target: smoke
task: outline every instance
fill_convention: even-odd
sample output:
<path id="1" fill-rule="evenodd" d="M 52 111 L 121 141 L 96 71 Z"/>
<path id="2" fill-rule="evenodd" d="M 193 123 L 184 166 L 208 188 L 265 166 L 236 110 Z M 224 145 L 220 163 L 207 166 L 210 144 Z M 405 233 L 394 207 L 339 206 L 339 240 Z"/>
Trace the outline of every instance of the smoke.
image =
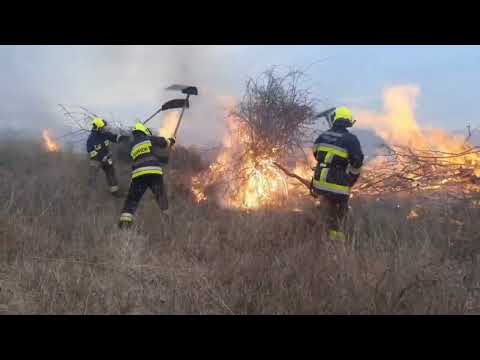
<path id="1" fill-rule="evenodd" d="M 21 47 L 15 46 L 0 46 L 0 55 L 1 80 L 0 95 L 1 100 L 0 111 L 0 129 L 16 133 L 20 132 L 29 134 L 41 128 L 38 124 L 43 124 L 47 127 L 55 124 L 55 110 L 46 94 L 42 89 L 48 87 L 48 83 L 42 83 L 36 76 L 39 72 L 35 68 L 34 63 L 30 61 L 22 54 Z M 35 56 L 34 51 L 31 56 Z"/>
<path id="2" fill-rule="evenodd" d="M 166 114 L 163 120 L 163 124 L 158 133 L 159 135 L 163 137 L 168 138 L 172 137 L 179 118 L 179 111 L 173 111 L 166 113 Z"/>
<path id="3" fill-rule="evenodd" d="M 233 86 L 229 64 L 234 47 L 224 46 L 1 46 L 0 51 L 0 66 L 2 70 L 2 105 L 0 109 L 0 129 L 13 129 L 39 135 L 42 129 L 49 128 L 58 135 L 69 130 L 57 105 L 84 106 L 107 119 L 111 117 L 127 126 L 133 125 L 135 121 L 145 118 L 156 110 L 163 102 L 176 97 L 183 97 L 183 94 L 163 90 L 173 83 L 192 85 L 199 87 L 199 96 L 190 98 L 191 107 L 186 112 L 179 131 L 179 141 L 188 144 L 201 144 L 219 142 L 224 131 L 224 99 L 238 96 L 241 90 Z M 161 114 L 148 124 L 154 129 L 161 129 L 165 115 Z"/>

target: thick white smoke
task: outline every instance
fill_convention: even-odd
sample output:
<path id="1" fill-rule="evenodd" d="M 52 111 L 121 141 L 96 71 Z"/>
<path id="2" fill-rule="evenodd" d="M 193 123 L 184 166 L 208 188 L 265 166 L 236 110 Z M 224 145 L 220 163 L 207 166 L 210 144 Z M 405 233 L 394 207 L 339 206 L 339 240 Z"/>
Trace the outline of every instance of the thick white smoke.
<path id="1" fill-rule="evenodd" d="M 20 129 L 26 132 L 39 133 L 42 128 L 49 128 L 58 133 L 68 131 L 57 104 L 80 105 L 106 117 L 112 116 L 126 125 L 131 125 L 138 119 L 143 119 L 152 113 L 165 101 L 175 97 L 183 97 L 181 93 L 163 91 L 172 82 L 198 86 L 200 95 L 191 99 L 191 108 L 187 111 L 179 133 L 179 139 L 186 144 L 197 144 L 218 143 L 224 131 L 222 98 L 239 95 L 243 84 L 232 81 L 229 60 L 236 47 L 218 46 L 2 46 L 0 50 L 0 65 L 2 69 L 2 105 L 0 109 L 0 128 Z M 160 128 L 164 116 L 160 115 L 149 124 L 154 128 Z"/>

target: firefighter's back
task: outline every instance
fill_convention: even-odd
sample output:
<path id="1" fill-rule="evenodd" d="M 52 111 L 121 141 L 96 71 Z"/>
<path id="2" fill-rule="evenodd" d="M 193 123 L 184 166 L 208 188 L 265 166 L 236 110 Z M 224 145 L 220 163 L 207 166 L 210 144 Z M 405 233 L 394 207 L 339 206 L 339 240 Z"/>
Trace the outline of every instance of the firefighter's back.
<path id="1" fill-rule="evenodd" d="M 313 150 L 314 155 L 318 162 L 315 172 L 313 182 L 313 189 L 314 193 L 335 197 L 341 199 L 348 200 L 351 188 L 357 181 L 364 158 L 360 143 L 356 135 L 350 133 L 347 129 L 348 121 L 343 120 L 335 122 L 331 129 L 324 132 L 316 139 Z"/>

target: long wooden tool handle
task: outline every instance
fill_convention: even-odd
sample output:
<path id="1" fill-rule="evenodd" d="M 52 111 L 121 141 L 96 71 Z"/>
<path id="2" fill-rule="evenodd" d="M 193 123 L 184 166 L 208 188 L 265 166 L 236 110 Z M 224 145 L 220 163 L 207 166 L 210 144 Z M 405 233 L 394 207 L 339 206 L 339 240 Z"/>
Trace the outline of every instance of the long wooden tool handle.
<path id="1" fill-rule="evenodd" d="M 289 171 L 278 163 L 274 162 L 274 165 L 278 167 L 281 170 L 288 176 L 296 179 L 304 185 L 305 185 L 309 190 L 311 186 L 311 182 L 303 178 L 296 174 Z"/>
<path id="2" fill-rule="evenodd" d="M 175 129 L 173 133 L 173 137 L 176 138 L 176 135 L 178 130 L 185 111 L 186 107 L 188 103 L 189 97 L 191 95 L 187 95 L 185 104 L 182 109 L 181 113 L 176 125 Z"/>
<path id="3" fill-rule="evenodd" d="M 161 107 L 160 109 L 159 109 L 153 114 L 142 123 L 145 125 L 147 123 L 154 117 L 163 110 L 162 109 Z"/>

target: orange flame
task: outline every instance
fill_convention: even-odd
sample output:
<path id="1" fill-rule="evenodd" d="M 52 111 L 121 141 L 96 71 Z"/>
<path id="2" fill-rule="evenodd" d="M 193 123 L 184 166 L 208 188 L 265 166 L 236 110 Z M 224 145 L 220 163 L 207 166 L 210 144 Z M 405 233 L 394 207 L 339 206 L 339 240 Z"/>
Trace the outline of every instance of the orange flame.
<path id="1" fill-rule="evenodd" d="M 423 128 L 418 124 L 415 114 L 416 100 L 420 93 L 419 87 L 414 85 L 405 85 L 388 88 L 384 92 L 384 111 L 380 113 L 356 109 L 355 113 L 358 120 L 357 126 L 371 128 L 390 146 L 402 146 L 419 151 L 432 151 L 442 156 L 442 154 L 461 154 L 474 147 L 461 136 L 456 136 L 437 128 Z M 413 180 L 412 185 L 417 186 L 419 190 L 438 190 L 454 182 L 459 178 L 454 170 L 449 173 L 449 168 L 433 167 L 430 171 L 439 173 L 439 180 L 428 184 L 420 184 L 415 181 L 420 178 L 418 174 L 401 173 L 402 175 Z M 441 160 L 459 169 L 467 169 L 477 178 L 480 174 L 480 155 L 475 152 L 469 152 L 464 155 L 447 158 Z M 375 158 L 364 167 L 375 177 L 375 172 L 381 168 L 385 168 L 385 158 Z M 394 167 L 389 170 L 402 172 L 401 166 Z M 469 184 L 466 188 L 473 188 Z"/>
<path id="2" fill-rule="evenodd" d="M 355 126 L 370 128 L 374 130 L 388 145 L 401 145 L 423 150 L 432 150 L 453 153 L 460 153 L 466 149 L 466 145 L 463 138 L 458 136 L 454 136 L 441 129 L 421 128 L 417 121 L 415 114 L 416 100 L 420 93 L 419 87 L 414 85 L 404 85 L 387 88 L 384 92 L 384 112 L 380 114 L 369 111 L 361 110 L 356 110 L 355 113 L 358 120 Z M 470 158 L 478 160 L 477 156 Z"/>
<path id="3" fill-rule="evenodd" d="M 290 193 L 299 191 L 296 182 L 286 178 L 283 173 L 274 163 L 284 155 L 277 149 L 273 149 L 267 154 L 256 154 L 246 150 L 250 140 L 249 130 L 239 120 L 232 116 L 227 115 L 226 120 L 229 130 L 223 140 L 223 150 L 209 169 L 192 180 L 192 190 L 198 202 L 206 201 L 209 196 L 205 193 L 208 186 L 216 185 L 220 188 L 214 195 L 223 206 L 242 209 L 255 209 L 270 207 L 282 206 L 288 198 Z M 238 158 L 239 154 L 245 154 L 240 164 Z M 300 169 L 302 165 L 298 164 L 296 170 Z"/>
<path id="4" fill-rule="evenodd" d="M 419 217 L 419 215 L 417 211 L 414 210 L 416 209 L 412 209 L 408 215 L 407 214 L 407 219 L 410 220 L 414 219 Z"/>
<path id="5" fill-rule="evenodd" d="M 246 153 L 241 164 L 235 161 L 240 154 L 244 154 L 250 141 L 251 134 L 241 121 L 227 114 L 226 119 L 229 131 L 223 139 L 223 149 L 209 169 L 192 179 L 192 189 L 198 203 L 213 197 L 225 206 L 243 209 L 254 209 L 285 205 L 290 194 L 294 194 L 296 198 L 308 194 L 308 190 L 295 180 L 288 178 L 275 166 L 275 162 L 284 163 L 284 154 L 278 149 L 273 149 L 264 154 Z M 404 85 L 387 88 L 384 92 L 384 110 L 380 113 L 354 108 L 354 114 L 358 121 L 356 126 L 371 128 L 390 146 L 398 145 L 421 151 L 433 151 L 437 153 L 460 154 L 473 147 L 461 137 L 452 135 L 441 129 L 421 127 L 417 121 L 415 110 L 417 98 L 420 94 L 420 87 L 413 85 Z M 464 155 L 447 158 L 448 163 L 454 165 L 455 170 L 448 174 L 444 168 L 434 166 L 427 171 L 440 173 L 437 179 L 427 183 L 422 181 L 418 174 L 402 173 L 403 165 L 386 163 L 385 157 L 378 157 L 368 163 L 365 167 L 367 175 L 362 175 L 360 183 L 369 176 L 371 180 L 377 180 L 381 171 L 389 171 L 409 178 L 413 188 L 420 190 L 438 190 L 455 183 L 458 169 L 466 169 L 476 176 L 480 176 L 480 155 L 476 153 L 468 153 Z M 309 148 L 306 160 L 298 161 L 294 168 L 293 172 L 305 179 L 311 179 L 316 162 Z M 469 191 L 480 191 L 480 185 L 461 184 Z M 420 216 L 419 209 L 410 212 L 407 219 L 413 219 Z M 359 190 L 360 186 L 355 186 L 352 194 L 365 194 L 364 190 Z M 384 184 L 385 193 L 389 190 L 388 184 Z M 371 189 L 372 194 L 377 194 L 375 189 Z"/>
<path id="6" fill-rule="evenodd" d="M 42 133 L 44 143 L 48 152 L 57 152 L 60 150 L 60 146 L 52 139 L 50 134 L 49 134 L 48 130 L 44 129 Z"/>
<path id="7" fill-rule="evenodd" d="M 389 144 L 397 144 L 406 145 L 424 143 L 424 138 L 421 131 L 414 114 L 416 102 L 416 99 L 420 93 L 419 87 L 414 85 L 404 85 L 389 88 L 385 90 L 383 95 L 384 101 L 384 114 L 379 114 L 363 110 L 359 110 L 355 111 L 355 115 L 358 119 L 357 126 L 371 128 Z"/>

